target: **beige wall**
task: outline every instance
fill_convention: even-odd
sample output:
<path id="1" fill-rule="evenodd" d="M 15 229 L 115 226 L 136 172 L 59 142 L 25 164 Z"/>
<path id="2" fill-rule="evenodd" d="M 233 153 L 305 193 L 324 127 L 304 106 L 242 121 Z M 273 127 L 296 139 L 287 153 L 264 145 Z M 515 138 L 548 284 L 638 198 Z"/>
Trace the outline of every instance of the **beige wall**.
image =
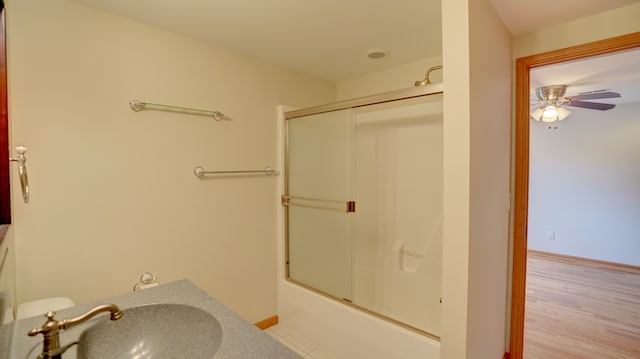
<path id="1" fill-rule="evenodd" d="M 443 281 L 443 313 L 442 358 L 500 358 L 505 349 L 505 334 L 507 282 L 508 216 L 505 202 L 509 187 L 511 36 L 495 13 L 488 1 L 455 0 L 443 2 L 444 45 L 443 52 L 445 77 L 444 124 L 445 158 Z"/>
<path id="2" fill-rule="evenodd" d="M 470 153 L 471 163 L 470 211 L 468 325 L 467 358 L 501 358 L 505 350 L 508 285 L 509 216 L 510 164 L 511 103 L 512 37 L 488 1 L 469 1 L 471 14 L 470 21 L 471 80 L 471 115 L 470 119 L 471 141 Z"/>
<path id="3" fill-rule="evenodd" d="M 276 104 L 302 107 L 335 101 L 335 84 L 280 69 L 220 48 L 62 0 L 13 0 L 8 3 L 8 34 L 11 134 L 12 142 L 26 144 L 32 197 L 29 205 L 15 200 L 13 217 L 15 234 L 18 298 L 20 302 L 51 296 L 68 296 L 80 303 L 130 291 L 142 272 L 151 270 L 163 283 L 186 277 L 252 322 L 276 315 L 275 177 L 244 177 L 197 179 L 192 172 L 196 165 L 219 170 L 262 168 L 276 163 Z M 127 103 L 134 99 L 151 102 L 229 112 L 234 120 L 217 122 L 210 118 L 155 111 L 132 112 Z M 14 178 L 13 197 L 20 192 Z"/>
<path id="4" fill-rule="evenodd" d="M 514 38 L 513 43 L 513 57 L 517 58 L 595 41 L 635 32 L 640 31 L 640 3 L 638 3 L 590 16 L 548 27 Z"/>
<path id="5" fill-rule="evenodd" d="M 443 76 L 446 80 L 444 84 L 444 159 L 443 224 L 443 286 L 441 358 L 446 359 L 466 358 L 467 338 L 467 315 L 469 245 L 470 130 L 470 86 L 469 7 L 468 0 L 443 1 Z"/>
<path id="6" fill-rule="evenodd" d="M 13 204 L 19 302 L 49 296 L 68 295 L 79 303 L 128 291 L 142 271 L 152 271 L 164 282 L 187 277 L 253 322 L 275 314 L 275 181 L 269 177 L 197 180 L 191 172 L 195 165 L 219 169 L 261 167 L 275 162 L 275 105 L 281 103 L 301 107 L 334 101 L 336 97 L 334 84 L 295 74 L 192 40 L 60 0 L 13 0 L 8 2 L 10 107 L 12 142 L 27 145 L 33 201 Z M 507 305 L 500 301 L 502 282 L 502 233 L 485 225 L 504 221 L 498 203 L 504 203 L 504 183 L 492 183 L 492 171 L 503 171 L 505 119 L 490 110 L 509 107 L 504 98 L 486 90 L 488 84 L 501 93 L 508 87 L 510 64 L 503 56 L 509 49 L 508 36 L 486 1 L 451 0 L 443 3 L 445 86 L 445 196 L 442 358 L 482 357 L 470 354 L 472 349 L 493 354 L 504 340 L 503 323 L 494 319 L 487 325 L 486 316 L 503 316 Z M 543 29 L 514 39 L 512 53 L 515 58 L 640 30 L 640 4 Z M 413 85 L 434 59 L 404 66 L 402 78 L 385 73 L 340 82 L 337 97 L 344 99 Z M 135 98 L 145 101 L 223 110 L 233 115 L 233 121 L 218 123 L 206 118 L 157 112 L 133 113 L 126 103 Z M 382 90 L 364 87 L 378 75 L 388 78 Z M 488 219 L 478 215 L 487 208 L 489 204 Z M 14 178 L 14 198 L 19 192 Z"/>

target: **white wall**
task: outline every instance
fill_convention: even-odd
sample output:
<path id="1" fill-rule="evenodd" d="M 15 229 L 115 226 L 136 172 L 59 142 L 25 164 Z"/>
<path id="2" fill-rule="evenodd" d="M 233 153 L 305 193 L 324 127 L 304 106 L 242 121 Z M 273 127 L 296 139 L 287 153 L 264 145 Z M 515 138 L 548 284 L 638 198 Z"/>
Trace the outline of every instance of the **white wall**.
<path id="1" fill-rule="evenodd" d="M 16 201 L 13 211 L 19 302 L 52 296 L 68 296 L 80 303 L 129 291 L 142 272 L 151 271 L 163 282 L 188 278 L 246 318 L 254 322 L 276 314 L 276 244 L 275 229 L 276 177 L 197 179 L 192 172 L 196 165 L 219 170 L 262 168 L 276 163 L 276 106 L 281 103 L 302 107 L 335 101 L 335 84 L 280 69 L 220 48 L 62 0 L 13 0 L 8 3 L 8 53 L 11 136 L 13 142 L 26 144 L 32 197 L 28 205 Z M 234 120 L 217 122 L 205 117 L 154 111 L 132 112 L 127 103 L 134 99 L 151 102 L 229 112 Z M 13 195 L 19 194 L 18 184 L 13 180 Z"/>
<path id="2" fill-rule="evenodd" d="M 636 119 L 640 109 L 640 104 L 625 104 L 605 112 L 576 109 L 565 121 L 551 124 L 558 129 L 550 129 L 542 123 L 532 123 L 530 134 L 531 151 L 530 160 L 528 248 L 562 254 L 640 266 L 640 242 L 637 235 L 640 230 L 640 158 L 640 122 Z"/>

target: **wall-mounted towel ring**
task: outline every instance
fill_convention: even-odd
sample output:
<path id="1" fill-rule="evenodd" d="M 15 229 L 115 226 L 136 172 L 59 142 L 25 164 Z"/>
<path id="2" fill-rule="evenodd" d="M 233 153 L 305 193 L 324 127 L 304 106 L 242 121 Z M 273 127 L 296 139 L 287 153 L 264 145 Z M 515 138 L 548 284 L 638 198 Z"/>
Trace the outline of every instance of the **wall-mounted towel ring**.
<path id="1" fill-rule="evenodd" d="M 18 157 L 10 158 L 10 161 L 18 162 L 19 168 L 19 173 L 20 179 L 23 198 L 24 203 L 29 203 L 29 191 L 28 178 L 26 164 L 27 159 L 25 155 L 27 148 L 21 144 L 16 147 L 16 152 L 18 153 Z"/>

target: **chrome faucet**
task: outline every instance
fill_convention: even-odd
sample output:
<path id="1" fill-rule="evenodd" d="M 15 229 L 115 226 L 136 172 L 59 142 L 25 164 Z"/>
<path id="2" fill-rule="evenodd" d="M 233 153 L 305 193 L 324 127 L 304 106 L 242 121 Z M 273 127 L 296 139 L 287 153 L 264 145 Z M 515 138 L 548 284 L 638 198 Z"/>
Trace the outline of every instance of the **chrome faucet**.
<path id="1" fill-rule="evenodd" d="M 57 321 L 54 317 L 56 313 L 50 310 L 46 315 L 47 320 L 41 328 L 32 329 L 28 334 L 30 336 L 35 336 L 42 333 L 44 338 L 42 352 L 37 359 L 61 359 L 61 355 L 71 346 L 76 343 L 70 344 L 64 347 L 60 348 L 59 336 L 58 334 L 60 330 L 64 330 L 82 323 L 88 320 L 98 314 L 104 312 L 110 312 L 110 320 L 117 320 L 121 318 L 123 314 L 121 310 L 115 304 L 101 305 L 94 308 L 82 315 L 74 318 Z"/>

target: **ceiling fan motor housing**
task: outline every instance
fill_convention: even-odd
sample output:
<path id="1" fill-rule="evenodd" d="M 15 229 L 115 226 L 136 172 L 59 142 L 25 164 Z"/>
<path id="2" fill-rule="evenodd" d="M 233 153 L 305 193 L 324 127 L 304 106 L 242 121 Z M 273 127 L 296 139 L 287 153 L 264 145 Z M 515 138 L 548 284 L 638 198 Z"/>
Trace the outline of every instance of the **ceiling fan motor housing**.
<path id="1" fill-rule="evenodd" d="M 550 85 L 548 86 L 544 86 L 536 89 L 536 95 L 541 102 L 540 105 L 542 107 L 550 106 L 554 106 L 558 107 L 567 105 L 571 102 L 568 98 L 564 98 L 565 92 L 566 94 L 567 85 Z"/>
<path id="2" fill-rule="evenodd" d="M 566 94 L 567 85 L 549 85 L 551 86 L 546 86 L 536 89 L 536 94 L 539 100 L 543 101 L 547 100 L 548 101 L 553 101 L 557 99 L 561 98 Z"/>

